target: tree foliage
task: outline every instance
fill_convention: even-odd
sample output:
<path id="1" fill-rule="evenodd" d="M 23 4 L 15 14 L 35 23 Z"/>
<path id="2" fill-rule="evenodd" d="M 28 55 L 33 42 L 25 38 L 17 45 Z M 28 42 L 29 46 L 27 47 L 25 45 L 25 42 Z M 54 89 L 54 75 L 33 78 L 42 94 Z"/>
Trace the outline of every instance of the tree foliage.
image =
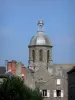
<path id="1" fill-rule="evenodd" d="M 0 100 L 43 100 L 43 98 L 41 94 L 38 89 L 33 90 L 26 86 L 20 78 L 14 77 L 9 78 L 9 77 L 5 79 L 4 79 L 2 84 L 0 84 Z"/>

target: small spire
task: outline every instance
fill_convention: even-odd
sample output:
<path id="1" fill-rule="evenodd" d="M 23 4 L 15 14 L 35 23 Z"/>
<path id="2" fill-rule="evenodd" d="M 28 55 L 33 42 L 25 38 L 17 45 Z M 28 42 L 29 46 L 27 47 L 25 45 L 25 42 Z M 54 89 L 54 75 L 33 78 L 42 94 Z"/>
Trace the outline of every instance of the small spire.
<path id="1" fill-rule="evenodd" d="M 38 26 L 38 30 L 41 31 L 42 31 L 42 28 L 44 24 L 42 20 L 39 20 L 37 24 Z"/>

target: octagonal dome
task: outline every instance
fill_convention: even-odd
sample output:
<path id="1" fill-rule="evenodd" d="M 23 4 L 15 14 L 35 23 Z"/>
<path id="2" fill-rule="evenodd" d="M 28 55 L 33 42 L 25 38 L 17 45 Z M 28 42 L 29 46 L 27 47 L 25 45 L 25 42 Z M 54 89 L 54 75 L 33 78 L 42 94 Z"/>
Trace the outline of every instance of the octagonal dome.
<path id="1" fill-rule="evenodd" d="M 51 42 L 46 35 L 45 36 L 43 31 L 38 31 L 36 35 L 32 37 L 31 41 L 30 42 L 29 46 L 40 45 L 48 46 L 52 46 L 52 43 Z"/>
<path id="2" fill-rule="evenodd" d="M 39 31 L 36 32 L 38 33 L 34 36 L 32 38 L 30 42 L 29 46 L 41 45 L 46 46 L 52 46 L 52 43 L 51 42 L 45 34 L 44 36 L 44 31 L 42 31 L 42 26 L 43 28 L 44 22 L 41 20 L 39 20 L 37 24 L 38 26 Z"/>

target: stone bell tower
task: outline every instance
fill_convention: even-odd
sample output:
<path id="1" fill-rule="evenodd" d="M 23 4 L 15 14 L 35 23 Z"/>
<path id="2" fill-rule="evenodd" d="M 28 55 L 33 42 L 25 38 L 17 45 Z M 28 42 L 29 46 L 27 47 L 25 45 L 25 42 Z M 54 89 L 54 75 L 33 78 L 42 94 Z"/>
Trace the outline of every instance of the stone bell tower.
<path id="1" fill-rule="evenodd" d="M 38 24 L 38 30 L 35 36 L 34 35 L 30 41 L 30 43 L 28 47 L 29 47 L 29 68 L 33 69 L 34 70 L 38 68 L 39 67 L 43 66 L 47 67 L 49 67 L 47 66 L 52 64 L 52 43 L 51 42 L 45 34 L 44 36 L 43 26 L 44 24 L 42 20 L 39 20 L 37 26 Z"/>

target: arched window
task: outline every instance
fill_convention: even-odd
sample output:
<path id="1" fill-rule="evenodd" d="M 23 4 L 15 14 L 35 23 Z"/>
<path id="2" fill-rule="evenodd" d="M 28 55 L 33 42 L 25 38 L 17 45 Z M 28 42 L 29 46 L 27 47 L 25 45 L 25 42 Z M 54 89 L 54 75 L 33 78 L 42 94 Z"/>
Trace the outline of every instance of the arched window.
<path id="1" fill-rule="evenodd" d="M 39 60 L 42 61 L 43 59 L 43 54 L 42 50 L 39 50 Z"/>
<path id="2" fill-rule="evenodd" d="M 33 63 L 35 60 L 35 51 L 33 49 L 32 51 Z"/>
<path id="3" fill-rule="evenodd" d="M 47 50 L 47 62 L 49 62 L 49 50 Z"/>

